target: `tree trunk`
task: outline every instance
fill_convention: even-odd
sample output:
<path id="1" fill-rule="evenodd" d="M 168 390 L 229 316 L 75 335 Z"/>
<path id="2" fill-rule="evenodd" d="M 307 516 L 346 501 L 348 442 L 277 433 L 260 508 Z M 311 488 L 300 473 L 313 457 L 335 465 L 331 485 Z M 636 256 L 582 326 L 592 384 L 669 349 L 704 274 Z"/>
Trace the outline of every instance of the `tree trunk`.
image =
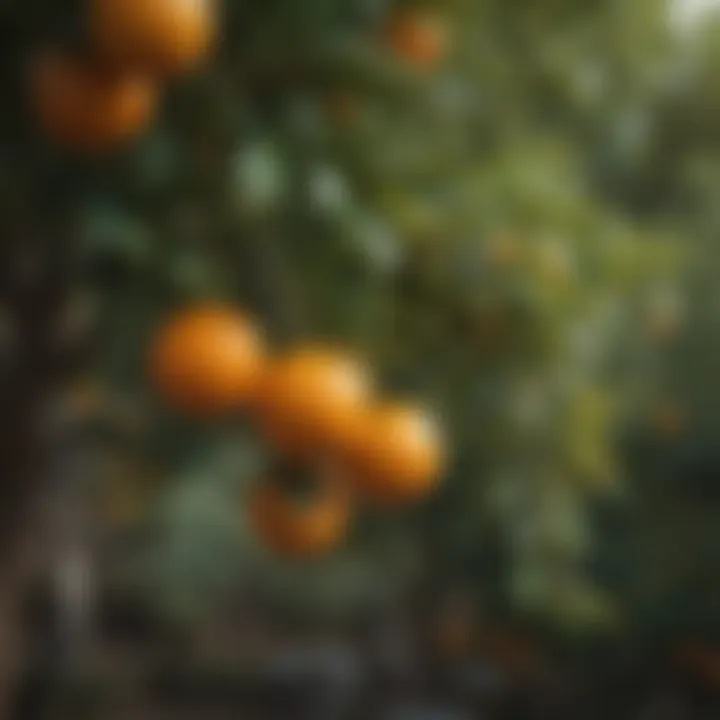
<path id="1" fill-rule="evenodd" d="M 23 661 L 23 604 L 37 546 L 36 517 L 48 468 L 48 412 L 54 391 L 69 369 L 67 358 L 58 353 L 56 345 L 56 330 L 65 295 L 61 238 L 54 246 L 43 242 L 44 233 L 34 224 L 29 223 L 24 227 L 2 228 L 4 245 L 0 249 L 0 290 L 8 325 L 1 351 L 0 384 L 0 718 L 15 718 L 10 707 Z"/>
<path id="2" fill-rule="evenodd" d="M 28 566 L 22 553 L 18 552 L 13 559 L 15 564 L 6 563 L 0 581 L 2 588 L 0 595 L 0 716 L 19 720 L 15 714 L 16 695 L 26 655 L 25 639 L 26 635 L 22 617 L 22 612 L 28 575 Z"/>
<path id="3" fill-rule="evenodd" d="M 25 423 L 17 423 L 13 432 L 4 435 L 0 448 L 0 464 L 2 468 L 2 499 L 0 503 L 0 717 L 14 718 L 13 706 L 15 694 L 24 661 L 25 651 L 24 642 L 26 634 L 24 625 L 23 608 L 27 586 L 33 570 L 35 543 L 33 518 L 39 485 L 38 446 L 33 441 L 34 432 Z M 7 413 L 7 424 L 12 424 L 12 413 L 4 403 L 2 412 Z"/>

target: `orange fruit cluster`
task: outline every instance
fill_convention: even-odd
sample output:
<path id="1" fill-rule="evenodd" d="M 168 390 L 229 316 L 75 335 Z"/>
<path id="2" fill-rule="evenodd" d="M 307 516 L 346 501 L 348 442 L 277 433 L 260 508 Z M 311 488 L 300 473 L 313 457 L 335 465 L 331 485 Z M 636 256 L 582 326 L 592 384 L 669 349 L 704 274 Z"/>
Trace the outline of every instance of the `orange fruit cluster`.
<path id="1" fill-rule="evenodd" d="M 294 468 L 293 476 L 275 477 L 256 486 L 249 508 L 252 523 L 266 544 L 280 553 L 295 556 L 315 556 L 334 547 L 348 531 L 355 495 L 377 505 L 390 505 L 417 500 L 431 493 L 439 482 L 445 463 L 445 444 L 435 416 L 416 404 L 381 401 L 377 396 L 370 368 L 351 352 L 324 344 L 305 344 L 278 355 L 271 355 L 257 326 L 246 314 L 226 306 L 210 305 L 188 309 L 170 320 L 157 334 L 151 353 L 150 368 L 154 383 L 162 397 L 176 410 L 192 417 L 207 418 L 246 409 L 254 416 L 261 431 Z"/>
<path id="2" fill-rule="evenodd" d="M 59 50 L 43 51 L 33 65 L 29 80 L 29 101 L 39 127 L 50 139 L 74 151 L 93 154 L 110 150 L 139 134 L 151 121 L 156 111 L 161 81 L 167 77 L 190 71 L 207 56 L 217 35 L 218 11 L 215 0 L 89 0 L 90 52 L 82 54 Z"/>
<path id="3" fill-rule="evenodd" d="M 86 0 L 90 52 L 82 54 L 55 50 L 42 52 L 33 66 L 29 81 L 29 96 L 31 107 L 40 128 L 52 140 L 75 151 L 93 154 L 110 150 L 138 135 L 151 121 L 156 111 L 162 80 L 190 71 L 209 55 L 219 33 L 218 0 Z M 444 58 L 448 44 L 447 29 L 441 17 L 418 10 L 408 10 L 392 17 L 383 42 L 411 66 L 421 70 L 431 70 Z M 356 110 L 351 106 L 344 105 L 335 109 L 341 118 L 352 117 Z"/>

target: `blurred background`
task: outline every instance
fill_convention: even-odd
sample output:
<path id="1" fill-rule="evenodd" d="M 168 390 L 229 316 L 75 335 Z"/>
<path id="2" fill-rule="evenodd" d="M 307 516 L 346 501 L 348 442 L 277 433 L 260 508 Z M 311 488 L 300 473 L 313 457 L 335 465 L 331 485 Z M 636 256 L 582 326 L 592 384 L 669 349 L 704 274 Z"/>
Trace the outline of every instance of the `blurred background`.
<path id="1" fill-rule="evenodd" d="M 93 129 L 95 85 L 68 111 L 69 84 L 37 88 L 27 70 L 45 49 L 69 46 L 85 53 L 91 0 L 4 0 L 0 5 L 0 420 L 0 717 L 12 719 L 163 720 L 464 720 L 559 719 L 706 720 L 720 716 L 720 285 L 720 202 L 720 18 L 708 0 L 242 0 L 218 9 L 218 43 L 200 65 L 164 84 L 156 115 L 133 123 L 133 136 L 102 154 L 75 152 Z M 442 419 L 450 459 L 436 493 L 400 510 L 358 508 L 350 531 L 327 556 L 303 562 L 271 553 L 250 523 L 248 492 L 269 470 L 267 446 L 247 416 L 206 422 L 176 414 L 160 401 L 147 376 L 147 352 L 159 328 L 178 307 L 213 299 L 251 312 L 276 345 L 323 340 L 348 346 L 370 362 L 385 392 L 422 398 Z M 177 29 L 179 47 L 192 33 L 192 25 Z"/>

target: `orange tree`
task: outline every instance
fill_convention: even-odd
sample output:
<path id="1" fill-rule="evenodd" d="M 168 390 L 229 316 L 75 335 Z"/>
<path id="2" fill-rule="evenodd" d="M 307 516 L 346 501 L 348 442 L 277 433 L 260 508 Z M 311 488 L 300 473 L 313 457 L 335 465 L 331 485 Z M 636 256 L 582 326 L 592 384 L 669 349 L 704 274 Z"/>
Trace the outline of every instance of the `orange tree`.
<path id="1" fill-rule="evenodd" d="M 578 10 L 572 3 L 527 3 L 522 14 L 495 2 L 381 5 L 318 2 L 313 11 L 280 2 L 226 11 L 223 44 L 212 70 L 177 89 L 160 127 L 144 141 L 143 165 L 158 184 L 165 168 L 165 205 L 154 199 L 144 213 L 126 202 L 123 217 L 144 228 L 146 244 L 117 241 L 114 249 L 147 284 L 134 294 L 135 311 L 125 296 L 112 300 L 107 328 L 117 328 L 102 376 L 114 359 L 114 386 L 141 388 L 138 356 L 123 360 L 120 348 L 140 348 L 169 308 L 179 299 L 221 297 L 247 308 L 265 325 L 275 348 L 330 339 L 368 360 L 386 391 L 420 393 L 446 419 L 452 465 L 434 501 L 403 514 L 362 514 L 350 539 L 326 564 L 290 568 L 267 557 L 251 532 L 230 536 L 227 555 L 215 551 L 219 523 L 210 508 L 229 510 L 228 529 L 242 521 L 244 500 L 228 504 L 228 493 L 263 474 L 250 458 L 258 446 L 251 429 L 244 473 L 240 436 L 168 418 L 153 424 L 169 477 L 183 475 L 159 499 L 156 518 L 167 534 L 149 571 L 155 594 L 189 606 L 214 583 L 196 584 L 178 537 L 191 534 L 198 570 L 212 574 L 211 556 L 217 560 L 216 578 L 258 572 L 258 583 L 289 590 L 276 595 L 315 608 L 355 606 L 402 585 L 417 565 L 454 576 L 471 576 L 497 592 L 497 599 L 574 624 L 619 618 L 610 596 L 598 589 L 586 566 L 593 538 L 588 516 L 598 495 L 622 494 L 622 468 L 612 442 L 628 411 L 652 397 L 648 374 L 664 328 L 673 324 L 672 296 L 678 263 L 674 224 L 657 213 L 656 196 L 635 197 L 645 121 L 659 113 L 672 53 L 662 3 L 644 2 L 624 9 L 603 1 Z M 195 522 L 209 526 L 206 555 Z"/>
<path id="2" fill-rule="evenodd" d="M 106 449 L 118 461 L 96 477 L 118 505 L 135 496 L 157 539 L 136 567 L 135 581 L 184 612 L 237 571 L 257 571 L 259 580 L 315 607 L 363 603 L 400 589 L 415 568 L 472 575 L 526 609 L 574 623 L 615 618 L 611 603 L 594 585 L 584 562 L 591 541 L 586 512 L 595 493 L 618 490 L 622 473 L 613 452 L 612 434 L 622 413 L 637 400 L 637 351 L 659 311 L 654 299 L 678 265 L 671 231 L 657 229 L 652 217 L 635 218 L 612 204 L 604 180 L 633 187 L 634 102 L 651 109 L 659 79 L 646 71 L 667 59 L 662 3 L 523 2 L 522 9 L 500 2 L 381 3 L 277 0 L 227 5 L 218 18 L 220 42 L 207 60 L 175 79 L 171 70 L 190 67 L 208 45 L 211 20 L 188 16 L 175 46 L 166 37 L 174 3 L 75 2 L 34 2 L 3 5 L 3 143 L 1 210 L 5 316 L 2 548 L 8 569 L 21 522 L 40 488 L 44 420 L 87 405 L 88 388 L 101 388 L 102 417 L 115 420 Z M 233 304 L 258 318 L 274 347 L 329 339 L 368 359 L 386 392 L 420 394 L 443 417 L 451 443 L 451 466 L 436 500 L 409 513 L 361 517 L 349 542 L 326 564 L 290 569 L 255 551 L 254 535 L 236 531 L 245 514 L 236 492 L 263 472 L 264 446 L 242 418 L 219 422 L 183 419 L 159 402 L 147 381 L 147 353 L 158 328 L 178 305 L 211 300 Z M 37 79 L 33 62 L 58 46 L 71 46 L 75 65 L 54 65 Z M 151 123 L 147 98 L 162 90 L 157 122 Z"/>

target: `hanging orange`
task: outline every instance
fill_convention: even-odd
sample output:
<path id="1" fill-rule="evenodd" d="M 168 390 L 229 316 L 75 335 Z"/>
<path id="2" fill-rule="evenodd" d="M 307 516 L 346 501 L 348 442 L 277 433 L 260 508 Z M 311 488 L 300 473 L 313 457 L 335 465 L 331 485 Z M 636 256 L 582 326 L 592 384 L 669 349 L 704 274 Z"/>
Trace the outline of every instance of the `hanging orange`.
<path id="1" fill-rule="evenodd" d="M 321 346 L 306 346 L 280 358 L 267 369 L 258 398 L 258 412 L 261 426 L 270 438 L 284 450 L 302 454 L 327 450 L 335 452 L 347 448 L 356 432 L 356 427 L 365 410 L 370 398 L 372 385 L 369 370 L 352 355 Z"/>
<path id="2" fill-rule="evenodd" d="M 121 66 L 159 74 L 173 74 L 186 71 L 198 64 L 209 52 L 217 34 L 218 16 L 217 0 L 91 0 L 90 27 L 97 47 L 104 57 Z"/>
<path id="3" fill-rule="evenodd" d="M 178 409 L 190 415 L 202 416 L 220 414 L 238 408 L 248 400 L 256 390 L 262 372 L 264 344 L 260 334 L 253 323 L 241 312 L 222 306 L 203 306 L 181 313 L 159 332 L 152 351 L 151 369 L 156 385 L 165 399 Z"/>
<path id="4" fill-rule="evenodd" d="M 441 17 L 429 12 L 423 12 L 416 10 L 409 10 L 398 15 L 391 23 L 388 30 L 388 41 L 396 53 L 412 65 L 424 70 L 432 69 L 437 65 L 445 54 L 447 43 L 447 29 Z"/>
<path id="5" fill-rule="evenodd" d="M 269 482 L 259 484 L 254 490 L 248 507 L 252 526 L 259 537 L 269 548 L 280 555 L 296 558 L 310 558 L 325 554 L 337 546 L 347 534 L 351 518 L 351 500 L 347 485 L 335 476 L 326 477 L 318 476 L 310 492 L 305 484 L 295 490 L 286 479 L 283 483 Z"/>
<path id="6" fill-rule="evenodd" d="M 354 469 L 357 473 L 357 484 L 359 492 L 370 500 L 381 504 L 416 500 L 428 494 L 437 486 L 444 466 L 445 449 L 441 431 L 434 417 L 420 408 L 411 405 L 389 404 L 373 410 L 363 422 L 354 447 Z"/>
<path id="7" fill-rule="evenodd" d="M 45 134 L 56 142 L 84 152 L 96 152 L 108 150 L 140 133 L 149 123 L 156 109 L 157 89 L 153 83 L 142 77 L 119 74 L 86 65 L 74 58 L 59 54 L 47 54 L 38 61 L 31 77 L 30 98 L 38 123 Z"/>

